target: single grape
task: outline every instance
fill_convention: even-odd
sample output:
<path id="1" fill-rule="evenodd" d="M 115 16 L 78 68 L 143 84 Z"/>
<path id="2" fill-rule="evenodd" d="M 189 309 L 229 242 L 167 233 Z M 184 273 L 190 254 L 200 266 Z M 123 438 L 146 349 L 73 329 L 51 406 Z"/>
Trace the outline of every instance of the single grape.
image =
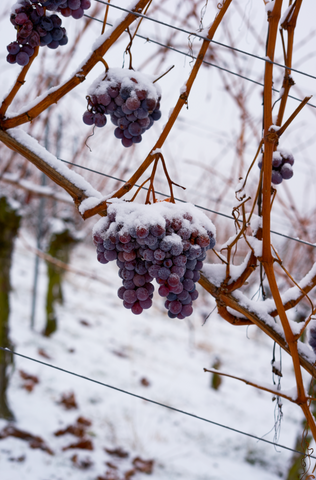
<path id="1" fill-rule="evenodd" d="M 168 287 L 164 284 L 160 286 L 158 290 L 159 295 L 163 297 L 167 297 L 170 291 Z"/>
<path id="2" fill-rule="evenodd" d="M 94 120 L 95 126 L 100 128 L 106 125 L 107 121 L 106 116 L 101 113 L 96 113 L 94 117 Z"/>
<path id="3" fill-rule="evenodd" d="M 149 309 L 152 305 L 152 300 L 149 298 L 144 301 L 139 301 L 139 305 L 143 308 L 141 309 Z"/>
<path id="4" fill-rule="evenodd" d="M 124 294 L 126 290 L 127 289 L 123 286 L 119 288 L 117 292 L 118 297 L 122 300 L 123 300 L 123 294 Z"/>
<path id="5" fill-rule="evenodd" d="M 170 276 L 168 278 L 168 284 L 172 287 L 174 287 L 180 283 L 180 278 L 177 274 L 173 273 L 174 274 L 170 274 Z"/>
<path id="6" fill-rule="evenodd" d="M 145 276 L 143 275 L 136 274 L 133 279 L 135 286 L 140 287 L 144 286 L 146 282 Z"/>
<path id="7" fill-rule="evenodd" d="M 160 110 L 156 110 L 151 114 L 151 118 L 155 121 L 159 120 L 161 117 L 161 112 Z"/>
<path id="8" fill-rule="evenodd" d="M 191 304 L 185 304 L 187 305 L 183 305 L 181 311 L 181 315 L 184 317 L 188 317 L 188 316 L 192 315 L 193 311 L 193 308 Z"/>
<path id="9" fill-rule="evenodd" d="M 130 139 L 124 137 L 121 141 L 123 146 L 127 148 L 133 145 L 133 141 Z"/>
<path id="10" fill-rule="evenodd" d="M 276 171 L 277 170 L 272 170 L 272 173 L 271 180 L 273 184 L 277 185 L 283 182 L 283 178 L 280 172 Z"/>
<path id="11" fill-rule="evenodd" d="M 8 54 L 6 58 L 7 62 L 11 64 L 13 64 L 17 63 L 16 56 L 17 55 Z"/>
<path id="12" fill-rule="evenodd" d="M 72 16 L 74 19 L 78 19 L 82 18 L 84 14 L 84 10 L 81 8 L 79 8 L 75 10 L 72 10 Z"/>
<path id="13" fill-rule="evenodd" d="M 137 298 L 138 300 L 143 301 L 147 300 L 149 297 L 149 293 L 147 289 L 148 288 L 142 287 L 138 288 L 137 288 L 136 292 Z"/>
<path id="14" fill-rule="evenodd" d="M 184 289 L 190 292 L 191 291 L 194 289 L 194 281 L 190 279 L 186 278 L 183 281 L 183 285 Z"/>
<path id="15" fill-rule="evenodd" d="M 133 111 L 139 108 L 140 107 L 140 103 L 139 99 L 135 96 L 136 97 L 131 97 L 127 98 L 125 104 L 128 109 L 132 111 Z"/>
<path id="16" fill-rule="evenodd" d="M 283 179 L 287 179 L 285 180 L 292 178 L 293 174 L 293 171 L 291 165 L 288 163 L 286 163 L 281 167 L 280 172 L 280 173 Z"/>
<path id="17" fill-rule="evenodd" d="M 29 62 L 29 56 L 26 52 L 20 51 L 16 56 L 16 63 L 17 61 L 18 65 L 23 66 L 27 65 Z"/>
<path id="18" fill-rule="evenodd" d="M 123 295 L 123 299 L 128 303 L 135 303 L 137 300 L 137 295 L 135 290 L 126 290 Z"/>
<path id="19" fill-rule="evenodd" d="M 176 300 L 173 301 L 172 300 L 169 306 L 169 310 L 172 314 L 176 315 L 181 312 L 181 311 L 183 307 L 180 301 Z"/>
<path id="20" fill-rule="evenodd" d="M 116 250 L 105 250 L 104 254 L 104 258 L 105 256 L 106 260 L 111 261 L 116 260 L 117 256 L 117 254 Z"/>

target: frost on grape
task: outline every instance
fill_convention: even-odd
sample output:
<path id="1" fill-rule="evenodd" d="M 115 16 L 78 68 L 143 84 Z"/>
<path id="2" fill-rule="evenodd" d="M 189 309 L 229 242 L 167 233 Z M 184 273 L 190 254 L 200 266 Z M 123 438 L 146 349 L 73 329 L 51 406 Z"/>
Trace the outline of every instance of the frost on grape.
<path id="1" fill-rule="evenodd" d="M 123 284 L 118 291 L 118 295 L 123 301 L 123 305 L 135 314 L 140 314 L 144 310 L 151 307 L 154 288 L 152 282 L 155 278 L 159 286 L 158 291 L 159 295 L 166 298 L 165 304 L 169 317 L 182 319 L 191 315 L 193 311 L 192 303 L 198 296 L 195 283 L 199 280 L 207 250 L 215 246 L 215 228 L 210 219 L 191 204 L 176 205 L 171 203 L 161 202 L 150 205 L 143 205 L 112 199 L 113 203 L 108 208 L 108 215 L 97 222 L 93 230 L 93 240 L 97 250 L 97 258 L 99 262 L 104 264 L 115 260 L 119 269 L 119 275 Z"/>
<path id="2" fill-rule="evenodd" d="M 88 103 L 86 112 L 83 115 L 83 122 L 88 125 L 94 125 L 101 128 L 107 124 L 107 115 L 109 115 L 112 123 L 117 127 L 114 132 L 115 137 L 119 139 L 124 147 L 129 147 L 142 141 L 142 136 L 146 130 L 150 129 L 155 121 L 159 120 L 161 116 L 160 106 L 161 92 L 159 86 L 153 83 L 154 77 L 130 70 L 124 69 L 108 69 L 105 75 L 99 76 L 89 88 L 87 98 Z"/>

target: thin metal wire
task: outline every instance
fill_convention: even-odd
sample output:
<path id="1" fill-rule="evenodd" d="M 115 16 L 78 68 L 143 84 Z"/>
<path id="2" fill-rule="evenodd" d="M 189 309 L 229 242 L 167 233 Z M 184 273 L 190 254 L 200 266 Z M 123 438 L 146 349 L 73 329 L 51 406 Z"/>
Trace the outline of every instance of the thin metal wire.
<path id="1" fill-rule="evenodd" d="M 138 34 L 134 35 L 146 41 L 160 46 L 185 56 L 190 57 L 190 59 L 195 59 L 198 58 L 189 53 L 180 50 L 162 43 L 158 41 L 148 37 Z M 255 84 L 261 87 L 264 87 L 264 84 L 260 82 L 232 71 L 226 68 L 212 63 L 205 60 L 201 61 L 206 65 L 211 66 L 218 69 L 226 72 L 237 77 Z M 103 23 L 103 21 L 97 18 L 90 16 L 86 14 L 84 16 L 90 19 L 94 20 L 98 22 Z M 289 94 L 287 97 L 302 103 L 302 99 L 300 99 Z M 316 105 L 315 105 L 307 101 L 307 105 L 312 106 L 310 107 L 316 108 Z M 278 89 L 272 87 L 272 91 L 279 93 Z M 114 25 L 107 23 L 108 26 L 112 27 Z"/>
<path id="2" fill-rule="evenodd" d="M 256 436 L 248 433 L 211 420 L 171 406 L 128 391 L 102 382 L 74 372 L 56 366 L 13 351 L 8 348 L 0 347 L 0 350 L 7 352 L 20 357 L 40 364 L 88 381 L 133 397 L 143 400 L 147 402 L 182 414 L 217 426 L 234 432 L 269 444 L 301 455 L 305 457 L 305 453 L 277 443 Z M 309 458 L 316 459 L 316 457 L 310 455 Z"/>
<path id="3" fill-rule="evenodd" d="M 126 183 L 126 181 L 122 179 L 100 172 L 81 165 L 70 162 L 65 160 L 58 157 L 59 160 L 70 165 L 75 166 L 82 169 L 110 178 L 123 183 Z M 277 235 L 315 248 L 316 244 L 312 244 L 312 243 L 289 236 L 276 231 L 270 230 L 270 232 Z M 232 220 L 236 220 L 232 216 L 201 206 L 197 204 L 193 205 L 198 208 Z M 171 196 L 155 190 L 155 193 L 167 198 Z M 188 203 L 184 200 L 175 197 L 175 200 L 182 203 Z M 148 188 L 144 187 L 141 187 L 144 190 L 148 191 Z M 140 187 L 140 185 L 135 184 L 136 187 Z M 243 220 L 237 220 L 241 222 Z"/>
<path id="4" fill-rule="evenodd" d="M 258 59 L 262 61 L 267 62 L 280 67 L 284 69 L 287 69 L 299 74 L 303 75 L 316 80 L 316 77 L 312 75 L 302 71 L 292 68 L 286 66 L 270 60 L 269 58 L 259 56 L 243 50 L 222 43 L 214 40 L 211 40 L 204 36 L 196 32 L 193 32 L 161 21 L 134 11 L 129 10 L 125 8 L 99 0 L 94 0 L 99 3 L 130 13 L 136 16 L 159 24 L 167 27 L 196 37 L 209 42 L 251 57 Z"/>

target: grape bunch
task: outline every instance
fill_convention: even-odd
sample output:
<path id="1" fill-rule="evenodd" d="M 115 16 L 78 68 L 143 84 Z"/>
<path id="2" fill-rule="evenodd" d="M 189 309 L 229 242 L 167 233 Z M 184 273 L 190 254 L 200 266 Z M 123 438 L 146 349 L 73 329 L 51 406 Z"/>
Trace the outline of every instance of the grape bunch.
<path id="1" fill-rule="evenodd" d="M 68 17 L 72 16 L 74 19 L 78 19 L 82 18 L 84 14 L 84 10 L 90 9 L 91 4 L 91 0 L 44 0 L 40 3 L 48 10 L 57 11 L 61 13 L 64 17 Z"/>
<path id="2" fill-rule="evenodd" d="M 193 311 L 192 303 L 198 296 L 195 283 L 199 280 L 207 249 L 213 248 L 215 244 L 215 229 L 211 221 L 191 204 L 180 205 L 162 202 L 151 205 L 142 205 L 115 200 L 108 208 L 108 215 L 97 223 L 93 232 L 93 240 L 97 250 L 97 258 L 99 262 L 104 264 L 116 260 L 122 284 L 118 291 L 119 298 L 123 300 L 124 307 L 131 310 L 134 314 L 140 314 L 143 310 L 151 307 L 154 288 L 152 282 L 154 278 L 159 285 L 158 294 L 166 298 L 165 305 L 169 317 L 182 319 L 191 315 Z"/>
<path id="3" fill-rule="evenodd" d="M 276 185 L 281 184 L 283 180 L 287 180 L 293 177 L 293 171 L 292 167 L 294 163 L 294 159 L 293 155 L 287 152 L 280 150 L 278 150 L 273 153 L 272 168 L 272 175 L 271 179 L 272 183 Z M 261 156 L 258 163 L 258 166 L 261 170 L 263 160 Z"/>
<path id="4" fill-rule="evenodd" d="M 48 16 L 46 15 L 44 7 L 37 2 L 29 0 L 21 0 L 13 6 L 13 10 L 10 19 L 17 31 L 17 40 L 10 43 L 7 47 L 8 52 L 7 61 L 11 64 L 16 63 L 21 66 L 25 66 L 29 63 L 29 59 L 34 53 L 34 48 L 38 46 L 47 46 L 53 50 L 68 43 L 68 40 L 65 28 L 61 26 L 62 22 L 60 18 L 55 14 Z"/>
<path id="5" fill-rule="evenodd" d="M 106 115 L 110 115 L 111 121 L 116 127 L 114 134 L 116 138 L 120 139 L 123 147 L 129 147 L 142 141 L 142 134 L 152 126 L 155 121 L 159 120 L 161 116 L 160 105 L 161 96 L 159 87 L 147 76 L 138 72 L 132 70 L 114 69 L 109 69 L 104 79 L 102 75 L 95 81 L 89 89 L 87 98 L 88 104 L 86 112 L 83 115 L 83 122 L 88 125 L 94 125 L 97 127 L 102 127 L 106 125 L 107 121 Z"/>

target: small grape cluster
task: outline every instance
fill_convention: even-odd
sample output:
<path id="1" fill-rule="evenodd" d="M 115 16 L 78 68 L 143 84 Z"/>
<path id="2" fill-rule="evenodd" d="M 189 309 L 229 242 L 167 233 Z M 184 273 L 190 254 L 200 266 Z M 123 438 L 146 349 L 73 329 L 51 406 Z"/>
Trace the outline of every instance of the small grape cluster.
<path id="1" fill-rule="evenodd" d="M 278 150 L 273 152 L 272 169 L 272 175 L 271 179 L 272 183 L 276 185 L 281 184 L 283 180 L 287 180 L 293 177 L 293 171 L 292 167 L 294 163 L 294 159 L 293 155 L 284 151 Z M 263 160 L 261 156 L 258 163 L 258 166 L 261 170 Z"/>
<path id="2" fill-rule="evenodd" d="M 25 66 L 29 63 L 29 59 L 34 53 L 34 48 L 38 46 L 47 46 L 53 50 L 68 43 L 68 38 L 66 33 L 66 29 L 61 26 L 62 22 L 58 15 L 54 14 L 49 16 L 46 15 L 44 7 L 37 2 L 29 0 L 20 0 L 19 3 L 15 4 L 10 19 L 17 31 L 17 40 L 10 43 L 7 47 L 8 52 L 7 61 L 11 64 L 16 63 L 21 66 Z"/>
<path id="3" fill-rule="evenodd" d="M 87 110 L 83 115 L 83 122 L 88 125 L 94 125 L 98 127 L 102 127 L 106 125 L 107 121 L 106 115 L 110 115 L 112 123 L 117 127 L 114 131 L 115 137 L 119 139 L 124 147 L 129 147 L 142 141 L 142 135 L 146 130 L 150 129 L 155 121 L 159 120 L 161 116 L 160 105 L 160 90 L 147 76 L 131 70 L 113 69 L 109 69 L 105 78 L 97 79 L 89 89 L 87 98 L 88 102 Z"/>
<path id="4" fill-rule="evenodd" d="M 78 19 L 82 18 L 84 14 L 84 10 L 90 9 L 91 4 L 91 0 L 44 0 L 40 2 L 47 10 L 56 11 L 60 12 L 64 17 L 68 17 L 72 16 L 74 19 Z"/>
<path id="5" fill-rule="evenodd" d="M 97 248 L 97 258 L 99 262 L 104 264 L 116 260 L 123 286 L 118 289 L 118 297 L 123 300 L 124 307 L 131 310 L 134 314 L 140 314 L 143 310 L 151 307 L 154 288 L 152 282 L 154 278 L 160 286 L 158 291 L 159 295 L 166 298 L 165 305 L 169 317 L 182 319 L 191 315 L 193 311 L 192 303 L 198 296 L 195 283 L 199 280 L 207 249 L 213 248 L 215 244 L 215 230 L 213 224 L 205 215 L 198 212 L 198 222 L 195 214 L 197 209 L 192 205 L 179 206 L 172 204 L 136 205 L 131 203 L 122 202 L 115 203 L 108 207 L 108 215 L 99 221 L 94 229 L 93 236 L 94 243 Z"/>

